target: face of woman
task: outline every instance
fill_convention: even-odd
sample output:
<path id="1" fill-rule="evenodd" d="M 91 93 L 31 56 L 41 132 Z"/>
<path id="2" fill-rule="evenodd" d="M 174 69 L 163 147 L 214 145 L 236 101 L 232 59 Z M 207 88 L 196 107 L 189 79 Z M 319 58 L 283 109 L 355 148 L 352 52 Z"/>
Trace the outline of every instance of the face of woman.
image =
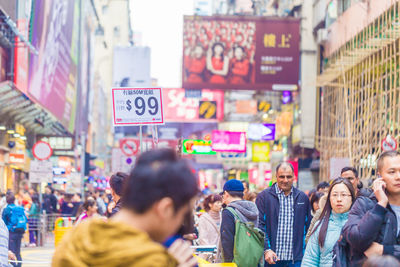
<path id="1" fill-rule="evenodd" d="M 317 201 L 313 203 L 313 210 L 315 211 L 319 210 L 319 205 L 318 201 Z"/>
<path id="2" fill-rule="evenodd" d="M 235 51 L 235 58 L 239 60 L 241 60 L 243 57 L 243 53 L 242 49 L 238 48 L 236 48 Z"/>
<path id="3" fill-rule="evenodd" d="M 210 210 L 217 212 L 221 212 L 220 211 L 222 207 L 222 203 L 221 201 L 217 201 L 212 204 L 210 204 Z"/>
<path id="4" fill-rule="evenodd" d="M 334 186 L 332 189 L 330 197 L 330 201 L 332 209 L 335 213 L 343 213 L 347 212 L 350 208 L 352 203 L 352 200 L 350 191 L 346 185 L 342 183 Z"/>
<path id="5" fill-rule="evenodd" d="M 216 45 L 214 49 L 215 54 L 217 55 L 221 55 L 223 51 L 223 47 L 220 45 Z"/>
<path id="6" fill-rule="evenodd" d="M 96 203 L 95 206 L 94 204 L 91 208 L 89 205 L 88 212 L 88 213 L 93 214 L 95 214 L 96 213 L 98 208 Z"/>

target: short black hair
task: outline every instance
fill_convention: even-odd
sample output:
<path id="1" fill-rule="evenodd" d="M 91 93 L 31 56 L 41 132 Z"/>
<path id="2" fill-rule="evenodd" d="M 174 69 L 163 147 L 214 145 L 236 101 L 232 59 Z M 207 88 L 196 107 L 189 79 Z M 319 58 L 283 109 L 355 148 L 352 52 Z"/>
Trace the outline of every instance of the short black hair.
<path id="1" fill-rule="evenodd" d="M 109 181 L 110 185 L 110 186 L 117 195 L 120 196 L 122 195 L 123 191 L 124 182 L 127 180 L 128 176 L 128 174 L 121 172 L 117 172 L 116 174 L 112 175 Z"/>
<path id="2" fill-rule="evenodd" d="M 276 173 L 278 173 L 279 169 L 284 166 L 289 166 L 294 173 L 294 168 L 292 164 L 288 162 L 282 162 L 278 164 L 276 168 Z"/>
<path id="3" fill-rule="evenodd" d="M 9 193 L 11 194 L 6 195 L 6 200 L 7 204 L 13 204 L 15 201 L 15 197 L 13 193 Z"/>
<path id="4" fill-rule="evenodd" d="M 242 184 L 246 184 L 246 188 L 249 189 L 249 182 L 246 180 L 241 180 Z"/>
<path id="5" fill-rule="evenodd" d="M 312 211 L 315 212 L 313 204 L 316 202 L 318 203 L 320 199 L 321 199 L 323 195 L 324 197 L 324 193 L 320 192 L 315 192 L 311 197 L 311 198 L 310 202 Z M 320 207 L 322 211 L 323 208 L 324 207 Z"/>
<path id="6" fill-rule="evenodd" d="M 351 171 L 354 173 L 354 174 L 356 178 L 360 177 L 357 175 L 359 175 L 357 169 L 353 167 L 347 166 L 349 167 L 344 167 L 341 171 L 341 176 L 344 172 Z"/>
<path id="7" fill-rule="evenodd" d="M 244 195 L 244 192 L 242 191 L 224 191 L 227 192 L 230 196 L 234 197 L 238 197 L 243 199 Z"/>
<path id="8" fill-rule="evenodd" d="M 320 183 L 317 185 L 317 191 L 319 191 L 319 190 L 324 188 L 328 188 L 330 185 L 328 182 L 324 181 Z"/>
<path id="9" fill-rule="evenodd" d="M 384 159 L 388 157 L 395 157 L 400 156 L 400 152 L 396 151 L 388 151 L 383 153 L 378 157 L 377 164 L 377 168 L 379 173 L 382 170 Z"/>
<path id="10" fill-rule="evenodd" d="M 190 200 L 198 194 L 199 190 L 197 184 L 197 180 L 192 170 L 185 161 L 179 159 L 174 151 L 170 149 L 163 149 L 159 150 L 153 150 L 145 152 L 138 158 L 136 165 L 127 179 L 122 197 L 123 200 L 122 205 L 126 208 L 132 210 L 137 213 L 142 214 L 149 210 L 152 205 L 163 198 L 168 197 L 172 199 L 175 211 L 188 204 Z"/>

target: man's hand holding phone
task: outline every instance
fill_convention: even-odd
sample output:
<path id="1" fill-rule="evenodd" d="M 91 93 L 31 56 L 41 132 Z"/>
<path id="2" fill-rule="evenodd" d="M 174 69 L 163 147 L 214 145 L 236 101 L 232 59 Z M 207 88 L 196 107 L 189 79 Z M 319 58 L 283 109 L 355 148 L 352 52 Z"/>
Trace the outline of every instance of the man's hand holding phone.
<path id="1" fill-rule="evenodd" d="M 264 254 L 265 256 L 265 260 L 266 260 L 268 264 L 276 264 L 277 260 L 278 262 L 279 260 L 275 252 L 271 250 L 267 250 L 267 252 L 266 250 Z"/>
<path id="2" fill-rule="evenodd" d="M 382 178 L 378 178 L 374 181 L 373 186 L 374 193 L 378 201 L 378 204 L 385 208 L 387 207 L 388 202 L 388 198 L 385 191 L 386 187 L 386 183 L 384 182 Z"/>

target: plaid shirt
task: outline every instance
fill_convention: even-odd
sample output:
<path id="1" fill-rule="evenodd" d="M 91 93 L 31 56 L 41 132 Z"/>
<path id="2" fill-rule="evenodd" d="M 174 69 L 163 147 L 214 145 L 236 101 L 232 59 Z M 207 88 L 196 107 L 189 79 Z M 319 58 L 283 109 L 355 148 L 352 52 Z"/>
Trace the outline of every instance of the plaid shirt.
<path id="1" fill-rule="evenodd" d="M 293 233 L 294 211 L 294 207 L 293 188 L 288 196 L 285 196 L 284 192 L 276 185 L 276 192 L 278 196 L 280 205 L 279 212 L 278 226 L 277 237 L 276 254 L 280 260 L 293 260 Z"/>

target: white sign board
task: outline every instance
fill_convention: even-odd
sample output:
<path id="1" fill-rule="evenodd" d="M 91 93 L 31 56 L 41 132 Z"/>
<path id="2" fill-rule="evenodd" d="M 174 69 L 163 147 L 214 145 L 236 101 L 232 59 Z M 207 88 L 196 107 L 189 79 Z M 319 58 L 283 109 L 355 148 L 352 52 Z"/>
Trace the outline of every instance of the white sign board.
<path id="1" fill-rule="evenodd" d="M 127 126 L 136 125 L 159 124 L 164 124 L 162 97 L 161 88 L 112 88 L 113 110 L 113 122 L 114 126 Z"/>
<path id="2" fill-rule="evenodd" d="M 53 173 L 44 173 L 34 172 L 30 172 L 29 175 L 29 181 L 32 183 L 42 183 L 40 182 L 49 183 L 53 183 Z"/>
<path id="3" fill-rule="evenodd" d="M 49 161 L 39 161 L 35 160 L 30 162 L 30 166 L 29 179 L 31 183 L 39 183 L 43 182 L 48 183 L 52 183 L 53 181 L 53 167 L 51 162 Z"/>

